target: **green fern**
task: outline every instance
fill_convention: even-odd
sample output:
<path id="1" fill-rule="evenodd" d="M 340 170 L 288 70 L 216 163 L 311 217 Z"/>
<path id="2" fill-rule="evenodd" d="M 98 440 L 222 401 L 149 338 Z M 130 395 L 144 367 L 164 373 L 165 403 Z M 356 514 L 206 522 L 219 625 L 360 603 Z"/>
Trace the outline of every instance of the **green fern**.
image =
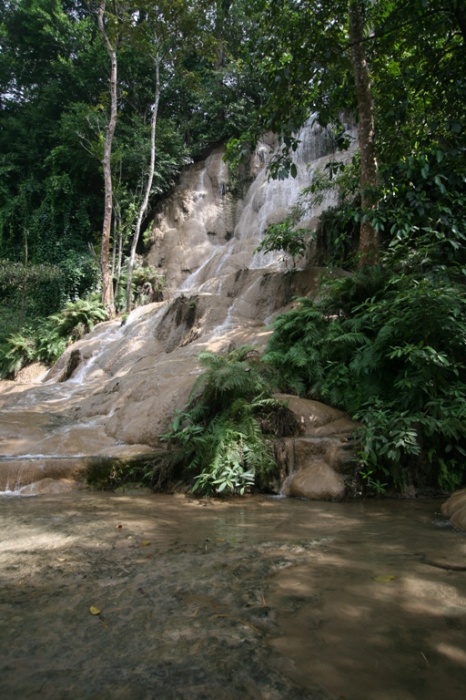
<path id="1" fill-rule="evenodd" d="M 175 414 L 170 430 L 161 438 L 168 443 L 171 462 L 176 469 L 192 475 L 194 491 L 215 494 L 242 494 L 260 483 L 275 466 L 271 441 L 266 434 L 291 434 L 296 428 L 282 402 L 272 399 L 271 395 L 274 385 L 270 367 L 263 364 L 256 349 L 250 346 L 243 346 L 224 355 L 205 352 L 198 357 L 204 372 L 196 380 L 187 407 Z"/>
<path id="2" fill-rule="evenodd" d="M 363 422 L 365 427 L 361 435 L 364 464 L 376 478 L 385 476 L 383 468 L 391 475 L 392 484 L 402 485 L 404 472 L 414 472 L 418 482 L 444 487 L 446 483 L 461 483 L 465 478 L 466 429 L 459 402 L 447 403 L 453 390 L 463 398 L 466 394 L 466 301 L 463 287 L 452 285 L 445 276 L 419 279 L 415 276 L 391 274 L 387 271 L 369 271 L 367 285 L 361 271 L 351 283 L 348 278 L 333 283 L 328 294 L 325 289 L 319 302 L 301 298 L 298 307 L 277 319 L 264 359 L 277 370 L 282 388 L 325 401 L 348 412 Z"/>
<path id="3" fill-rule="evenodd" d="M 222 409 L 224 405 L 229 405 L 238 398 L 252 399 L 262 394 L 270 393 L 272 386 L 272 377 L 270 371 L 260 361 L 258 351 L 253 346 L 243 346 L 224 355 L 217 354 L 210 352 L 204 352 L 199 355 L 199 362 L 204 371 L 197 379 L 193 388 L 189 405 L 195 405 L 202 406 L 204 410 L 213 414 Z"/>
<path id="4" fill-rule="evenodd" d="M 77 299 L 77 300 L 68 302 L 61 312 L 48 317 L 48 321 L 55 326 L 57 335 L 75 340 L 79 339 L 86 333 L 93 329 L 96 324 L 107 319 L 107 314 L 99 301 L 94 300 Z"/>
<path id="5" fill-rule="evenodd" d="M 0 348 L 0 376 L 6 378 L 15 377 L 21 369 L 32 362 L 36 359 L 36 353 L 34 340 L 33 336 L 29 336 L 21 333 L 13 333 L 5 340 Z"/>

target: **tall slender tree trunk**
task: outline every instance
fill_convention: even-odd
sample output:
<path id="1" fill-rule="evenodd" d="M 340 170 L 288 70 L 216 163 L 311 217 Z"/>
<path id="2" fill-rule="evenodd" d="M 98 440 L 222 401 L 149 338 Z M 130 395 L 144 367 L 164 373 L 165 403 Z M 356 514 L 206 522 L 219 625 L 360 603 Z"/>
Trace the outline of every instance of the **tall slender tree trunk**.
<path id="1" fill-rule="evenodd" d="M 137 248 L 140 236 L 143 219 L 147 211 L 155 170 L 156 132 L 158 113 L 160 98 L 160 65 L 161 59 L 158 53 L 155 58 L 155 91 L 154 102 L 151 120 L 151 139 L 150 162 L 148 175 L 143 199 L 139 209 L 132 241 L 129 261 L 128 266 L 128 274 L 126 296 L 126 306 L 128 313 L 131 309 L 132 303 L 132 280 Z"/>
<path id="2" fill-rule="evenodd" d="M 110 60 L 111 68 L 109 86 L 110 84 L 110 115 L 106 130 L 102 163 L 104 175 L 104 215 L 101 240 L 101 256 L 100 260 L 102 281 L 102 304 L 112 318 L 115 312 L 112 277 L 110 267 L 110 246 L 112 222 L 113 198 L 113 190 L 111 166 L 112 144 L 117 122 L 117 54 L 116 47 L 111 43 L 106 30 L 104 19 L 106 7 L 106 0 L 102 0 L 98 8 L 97 15 L 98 27 L 103 40 Z"/>
<path id="3" fill-rule="evenodd" d="M 456 20 L 458 26 L 462 35 L 463 41 L 463 46 L 466 46 L 466 4 L 465 0 L 454 0 L 452 3 L 451 9 Z"/>
<path id="4" fill-rule="evenodd" d="M 358 139 L 361 161 L 360 187 L 361 193 L 361 207 L 364 213 L 374 208 L 376 204 L 377 166 L 375 142 L 374 112 L 369 72 L 364 43 L 364 13 L 363 0 L 349 0 L 349 34 L 357 102 L 358 122 Z M 360 266 L 376 264 L 379 258 L 379 245 L 377 233 L 372 225 L 363 219 L 360 225 L 359 250 L 359 262 Z"/>
<path id="5" fill-rule="evenodd" d="M 25 323 L 26 313 L 26 307 L 28 292 L 29 268 L 28 238 L 29 232 L 27 228 L 24 228 L 24 282 L 22 291 L 21 300 L 19 319 L 19 328 L 23 327 Z"/>
<path id="6" fill-rule="evenodd" d="M 113 240 L 112 263 L 112 277 L 114 281 L 114 289 L 119 290 L 120 285 L 123 249 L 123 226 L 121 214 L 121 208 L 120 203 L 116 201 L 114 205 L 114 220 L 113 229 L 114 233 Z"/>

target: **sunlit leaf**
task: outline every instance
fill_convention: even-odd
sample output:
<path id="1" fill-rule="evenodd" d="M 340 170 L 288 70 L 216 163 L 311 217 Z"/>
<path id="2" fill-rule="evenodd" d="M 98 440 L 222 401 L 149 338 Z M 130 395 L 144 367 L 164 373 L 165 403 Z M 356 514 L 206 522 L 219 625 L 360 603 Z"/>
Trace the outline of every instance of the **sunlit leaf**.
<path id="1" fill-rule="evenodd" d="M 382 575 L 375 576 L 374 575 L 373 580 L 378 583 L 389 583 L 397 578 L 395 575 L 385 574 Z"/>

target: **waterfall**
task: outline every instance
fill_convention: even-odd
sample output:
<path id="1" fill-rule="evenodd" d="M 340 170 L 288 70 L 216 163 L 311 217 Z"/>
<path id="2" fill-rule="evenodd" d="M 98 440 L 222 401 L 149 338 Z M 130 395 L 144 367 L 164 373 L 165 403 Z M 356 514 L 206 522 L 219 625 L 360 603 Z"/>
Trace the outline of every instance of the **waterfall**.
<path id="1" fill-rule="evenodd" d="M 204 350 L 221 351 L 234 344 L 251 343 L 264 348 L 269 332 L 264 323 L 291 302 L 292 297 L 306 295 L 315 289 L 318 272 L 308 267 L 289 277 L 281 255 L 255 252 L 269 224 L 280 222 L 298 199 L 302 188 L 310 183 L 315 169 L 323 167 L 333 156 L 326 133 L 308 122 L 297 136 L 301 142 L 294 156 L 298 177 L 276 182 L 268 177 L 267 165 L 273 155 L 274 139 L 265 137 L 251 158 L 250 171 L 252 182 L 243 196 L 234 198 L 223 149 L 217 147 L 206 160 L 185 168 L 171 197 L 162 206 L 151 227 L 152 243 L 146 262 L 164 271 L 167 281 L 165 301 L 139 307 L 131 313 L 123 326 L 118 320 L 101 324 L 66 352 L 47 375 L 42 384 L 30 386 L 12 385 L 0 392 L 0 492 L 21 488 L 34 479 L 80 474 L 91 458 L 122 458 L 154 452 L 173 412 L 185 403 L 198 370 L 197 355 Z M 307 224 L 313 225 L 324 208 L 333 202 L 331 193 L 324 203 L 310 212 Z M 71 351 L 81 360 L 69 378 L 66 373 Z"/>

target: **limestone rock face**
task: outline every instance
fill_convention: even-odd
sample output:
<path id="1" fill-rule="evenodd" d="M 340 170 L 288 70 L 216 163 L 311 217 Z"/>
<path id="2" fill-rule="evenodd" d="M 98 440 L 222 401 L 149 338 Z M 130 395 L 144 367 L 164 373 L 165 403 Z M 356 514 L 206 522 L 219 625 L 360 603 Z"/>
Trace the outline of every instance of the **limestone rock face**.
<path id="1" fill-rule="evenodd" d="M 346 490 L 346 482 L 353 476 L 355 459 L 355 445 L 352 437 L 359 424 L 353 421 L 343 412 L 318 402 L 280 394 L 276 397 L 285 401 L 296 416 L 303 432 L 302 436 L 282 439 L 277 447 L 277 457 L 282 466 L 281 472 L 285 478 L 282 490 L 283 495 L 322 500 L 338 500 L 344 497 Z"/>
<path id="2" fill-rule="evenodd" d="M 41 383 L 33 385 L 0 383 L 0 491 L 17 491 L 38 479 L 75 477 L 95 459 L 115 456 L 122 460 L 157 450 L 161 435 L 165 432 L 176 409 L 183 408 L 200 369 L 197 358 L 201 351 L 223 352 L 233 345 L 251 344 L 263 350 L 270 334 L 268 324 L 275 313 L 288 309 L 294 297 L 315 295 L 322 269 L 310 267 L 309 260 L 301 260 L 301 269 L 288 270 L 281 254 L 255 252 L 268 225 L 281 219 L 298 199 L 301 188 L 310 183 L 310 169 L 323 168 L 334 156 L 326 136 L 308 124 L 299 136 L 300 145 L 295 155 L 298 175 L 285 181 L 269 180 L 265 165 L 272 154 L 273 141 L 264 139 L 251 163 L 251 182 L 239 198 L 231 194 L 228 169 L 223 160 L 223 149 L 217 148 L 206 160 L 185 168 L 171 197 L 162 204 L 151 229 L 152 245 L 146 262 L 158 268 L 167 280 L 163 301 L 137 307 L 122 324 L 119 320 L 102 323 L 67 350 Z M 321 459 L 335 471 L 342 460 L 340 447 L 332 442 L 335 431 L 342 434 L 346 431 L 345 415 L 320 406 L 318 418 L 306 408 L 302 413 L 304 434 L 323 441 Z M 310 212 L 306 225 L 312 228 L 324 209 L 334 203 L 335 194 L 331 194 Z M 324 492 L 334 497 L 336 485 Z M 310 452 L 310 444 L 294 450 Z"/>
<path id="3" fill-rule="evenodd" d="M 441 510 L 443 515 L 449 518 L 453 526 L 458 529 L 466 531 L 466 489 L 462 489 L 462 490 L 455 492 L 442 506 Z"/>

